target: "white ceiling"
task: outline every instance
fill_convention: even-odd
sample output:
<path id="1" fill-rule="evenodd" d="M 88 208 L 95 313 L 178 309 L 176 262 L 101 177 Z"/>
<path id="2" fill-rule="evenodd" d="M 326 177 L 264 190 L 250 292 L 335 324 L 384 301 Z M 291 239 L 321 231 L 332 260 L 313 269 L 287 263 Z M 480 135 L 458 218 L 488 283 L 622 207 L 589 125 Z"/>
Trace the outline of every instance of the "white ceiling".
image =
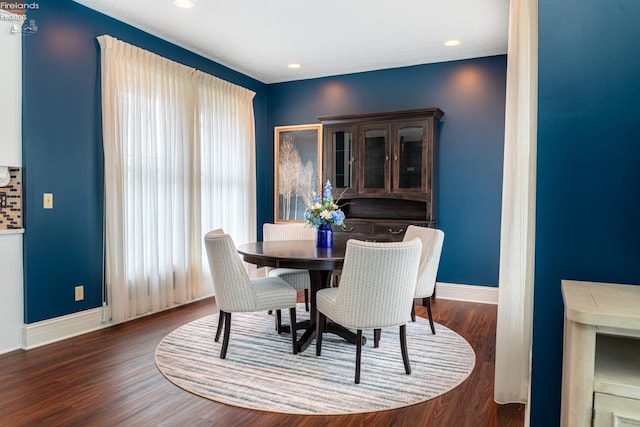
<path id="1" fill-rule="evenodd" d="M 322 1 L 298 0 L 194 0 L 195 6 L 190 9 L 179 9 L 168 0 L 74 0 L 77 2 L 171 42 L 265 83 L 272 83 L 390 68 L 503 54 L 507 53 L 507 41 L 509 0 L 326 0 Z M 463 44 L 453 48 L 442 45 L 448 39 L 459 39 Z M 302 69 L 289 70 L 286 65 L 293 62 L 302 64 Z"/>

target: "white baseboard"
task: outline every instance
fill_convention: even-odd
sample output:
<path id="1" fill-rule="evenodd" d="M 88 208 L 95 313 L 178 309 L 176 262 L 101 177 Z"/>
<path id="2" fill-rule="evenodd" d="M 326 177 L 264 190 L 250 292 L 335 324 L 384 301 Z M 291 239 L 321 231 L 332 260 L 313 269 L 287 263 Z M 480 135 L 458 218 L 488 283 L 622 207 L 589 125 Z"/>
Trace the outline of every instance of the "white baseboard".
<path id="1" fill-rule="evenodd" d="M 447 283 L 437 282 L 436 293 L 436 298 L 448 299 L 462 301 L 492 304 L 498 304 L 498 288 L 496 287 L 469 285 Z"/>
<path id="2" fill-rule="evenodd" d="M 103 320 L 103 312 L 110 308 L 106 306 L 67 315 L 30 324 L 22 325 L 22 348 L 27 350 L 72 337 L 111 326 L 112 322 Z M 438 282 L 436 293 L 437 298 L 480 303 L 498 304 L 498 288 L 494 287 L 457 284 Z M 264 275 L 264 271 L 257 271 L 258 275 Z"/>
<path id="3" fill-rule="evenodd" d="M 112 322 L 103 322 L 103 311 L 107 307 L 101 307 L 92 309 L 38 322 L 23 325 L 22 332 L 22 348 L 26 350 L 34 348 L 65 339 L 100 329 L 111 326 Z"/>

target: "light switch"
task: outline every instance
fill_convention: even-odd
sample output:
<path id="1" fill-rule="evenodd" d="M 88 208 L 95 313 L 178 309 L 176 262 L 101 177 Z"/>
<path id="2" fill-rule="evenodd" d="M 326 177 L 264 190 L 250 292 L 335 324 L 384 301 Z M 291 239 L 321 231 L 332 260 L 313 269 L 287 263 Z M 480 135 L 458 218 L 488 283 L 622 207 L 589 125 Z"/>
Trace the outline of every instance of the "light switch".
<path id="1" fill-rule="evenodd" d="M 84 299 L 84 286 L 82 285 L 77 285 L 79 286 L 75 286 L 75 301 L 80 301 Z"/>
<path id="2" fill-rule="evenodd" d="M 44 193 L 43 196 L 43 208 L 46 209 L 53 209 L 53 194 L 51 193 Z"/>

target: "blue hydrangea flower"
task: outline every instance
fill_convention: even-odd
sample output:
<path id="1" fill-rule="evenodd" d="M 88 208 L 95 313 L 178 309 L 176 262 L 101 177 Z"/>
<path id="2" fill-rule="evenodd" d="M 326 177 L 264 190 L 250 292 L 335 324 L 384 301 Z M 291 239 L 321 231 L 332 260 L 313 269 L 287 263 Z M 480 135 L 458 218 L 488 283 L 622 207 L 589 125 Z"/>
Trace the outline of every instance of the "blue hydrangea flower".
<path id="1" fill-rule="evenodd" d="M 328 179 L 323 189 L 322 200 L 319 195 L 314 192 L 312 195 L 312 201 L 310 205 L 308 205 L 304 213 L 304 218 L 307 225 L 317 228 L 322 225 L 335 225 L 342 226 L 344 222 L 345 216 L 339 206 L 333 201 L 332 188 L 330 181 Z"/>

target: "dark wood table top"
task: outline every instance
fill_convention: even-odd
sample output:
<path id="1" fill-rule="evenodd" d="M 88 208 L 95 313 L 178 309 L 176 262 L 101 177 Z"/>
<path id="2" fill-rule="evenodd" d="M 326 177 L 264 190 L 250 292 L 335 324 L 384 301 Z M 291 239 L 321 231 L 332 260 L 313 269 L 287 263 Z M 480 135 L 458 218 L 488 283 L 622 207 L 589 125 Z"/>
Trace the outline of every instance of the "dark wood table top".
<path id="1" fill-rule="evenodd" d="M 334 248 L 317 248 L 314 241 L 291 240 L 293 241 L 280 241 L 258 242 L 246 243 L 238 246 L 237 250 L 242 256 L 244 261 L 255 264 L 278 268 L 294 268 L 310 270 L 332 270 L 341 269 L 344 261 L 346 242 L 334 242 Z"/>

